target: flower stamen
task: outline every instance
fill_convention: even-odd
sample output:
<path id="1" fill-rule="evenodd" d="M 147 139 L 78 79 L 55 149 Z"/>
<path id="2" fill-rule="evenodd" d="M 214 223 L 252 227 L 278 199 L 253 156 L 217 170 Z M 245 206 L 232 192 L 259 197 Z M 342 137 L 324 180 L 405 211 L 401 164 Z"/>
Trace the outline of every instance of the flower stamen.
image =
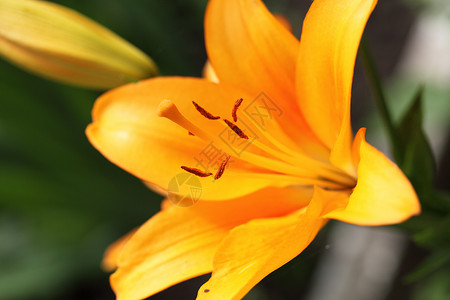
<path id="1" fill-rule="evenodd" d="M 316 184 L 322 187 L 336 188 L 336 185 L 343 186 L 354 185 L 354 179 L 340 176 L 334 172 L 327 174 L 331 170 L 319 168 L 314 168 L 312 161 L 301 159 L 297 162 L 292 161 L 287 157 L 276 151 L 272 151 L 269 147 L 265 145 L 255 138 L 252 144 L 264 151 L 270 153 L 276 157 L 282 157 L 284 160 L 263 156 L 249 151 L 245 151 L 241 153 L 239 158 L 244 160 L 257 166 L 262 166 L 266 169 L 274 171 L 278 173 L 284 173 L 285 175 L 297 177 L 299 181 L 292 181 L 291 184 L 298 184 L 299 182 Z M 173 102 L 169 100 L 162 100 L 158 108 L 157 113 L 160 117 L 164 117 L 174 122 L 186 130 L 191 132 L 201 139 L 207 142 L 212 141 L 218 146 L 223 149 L 230 147 L 219 138 L 210 135 L 206 132 L 195 125 L 184 117 Z M 240 128 L 228 120 L 224 119 L 225 123 L 237 134 L 244 139 L 249 137 L 244 134 Z M 317 182 L 318 175 L 324 178 L 333 178 L 335 183 L 324 181 Z M 304 169 L 297 166 L 303 161 Z M 307 178 L 314 181 L 303 182 Z M 201 174 L 209 174 L 199 170 Z M 314 170 L 318 170 L 317 174 Z M 287 180 L 287 177 L 282 178 Z"/>
<path id="2" fill-rule="evenodd" d="M 201 114 L 208 119 L 213 120 L 221 119 L 220 118 L 220 116 L 215 116 L 208 112 L 198 104 L 194 101 L 192 101 L 192 102 L 195 107 L 200 113 Z"/>
<path id="3" fill-rule="evenodd" d="M 213 174 L 209 172 L 205 172 L 199 169 L 195 168 L 193 168 L 185 166 L 181 166 L 182 169 L 190 173 L 200 177 L 207 177 L 212 175 Z"/>
<path id="4" fill-rule="evenodd" d="M 214 177 L 215 180 L 218 180 L 223 174 L 225 170 L 225 168 L 230 158 L 230 156 L 227 156 L 227 158 L 221 162 L 221 166 L 220 164 L 219 168 Z"/>
<path id="5" fill-rule="evenodd" d="M 226 119 L 223 119 L 224 121 L 229 127 L 231 129 L 240 137 L 244 139 L 249 139 L 249 138 L 238 126 L 234 124 L 230 121 Z"/>
<path id="6" fill-rule="evenodd" d="M 238 99 L 235 103 L 232 111 L 232 115 L 234 122 L 237 122 L 237 111 L 243 100 L 243 98 Z"/>

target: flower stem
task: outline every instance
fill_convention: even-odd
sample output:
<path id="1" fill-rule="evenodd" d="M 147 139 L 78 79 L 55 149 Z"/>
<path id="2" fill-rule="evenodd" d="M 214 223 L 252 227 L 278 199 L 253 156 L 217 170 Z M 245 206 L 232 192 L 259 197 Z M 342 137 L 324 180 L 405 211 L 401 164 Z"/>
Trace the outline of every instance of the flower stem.
<path id="1" fill-rule="evenodd" d="M 377 69 L 369 47 L 365 38 L 363 38 L 360 45 L 359 52 L 359 57 L 362 63 L 364 71 L 372 91 L 373 96 L 375 101 L 378 112 L 380 115 L 383 123 L 388 133 L 392 153 L 394 158 L 397 163 L 401 161 L 401 151 L 398 137 L 397 132 L 388 109 L 386 102 L 386 100 L 381 83 L 379 74 Z"/>

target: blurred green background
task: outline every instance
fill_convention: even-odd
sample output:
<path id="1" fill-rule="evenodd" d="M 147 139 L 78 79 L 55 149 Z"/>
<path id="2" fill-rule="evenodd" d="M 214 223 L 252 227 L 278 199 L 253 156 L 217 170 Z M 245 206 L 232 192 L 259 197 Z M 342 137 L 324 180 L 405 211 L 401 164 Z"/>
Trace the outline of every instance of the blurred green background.
<path id="1" fill-rule="evenodd" d="M 102 255 L 108 245 L 123 234 L 142 223 L 158 211 L 161 197 L 148 190 L 140 181 L 111 164 L 88 143 L 84 131 L 90 120 L 90 111 L 95 100 L 101 93 L 51 82 L 28 74 L 0 58 L 0 299 L 115 299 L 108 282 L 108 275 L 100 270 Z M 203 39 L 203 16 L 207 0 L 65 0 L 56 2 L 74 9 L 106 26 L 151 56 L 158 65 L 163 75 L 200 76 L 206 57 Z M 419 17 L 440 1 L 429 2 L 381 0 L 368 26 L 367 33 L 382 75 L 388 83 L 391 105 L 397 116 L 408 105 L 420 79 L 398 71 L 407 40 Z M 300 299 L 305 295 L 318 259 L 326 250 L 328 230 L 324 230 L 304 254 L 267 278 L 249 295 L 247 299 Z M 448 190 L 448 153 L 447 136 L 450 96 L 449 85 L 426 81 L 426 127 L 437 137 L 441 166 L 437 184 Z M 410 244 L 405 270 L 401 269 L 386 299 L 449 299 L 450 273 L 448 267 L 432 273 L 417 286 L 404 284 L 400 279 L 418 263 L 427 252 Z M 353 93 L 353 112 L 355 127 L 369 126 L 369 139 L 380 146 L 385 143 L 380 123 L 374 113 L 374 106 L 358 64 Z M 311 1 L 302 0 L 294 1 L 265 1 L 272 10 L 286 15 L 294 23 L 295 33 L 299 37 L 301 21 Z M 208 277 L 202 277 L 157 295 L 151 299 L 193 299 L 198 287 Z"/>

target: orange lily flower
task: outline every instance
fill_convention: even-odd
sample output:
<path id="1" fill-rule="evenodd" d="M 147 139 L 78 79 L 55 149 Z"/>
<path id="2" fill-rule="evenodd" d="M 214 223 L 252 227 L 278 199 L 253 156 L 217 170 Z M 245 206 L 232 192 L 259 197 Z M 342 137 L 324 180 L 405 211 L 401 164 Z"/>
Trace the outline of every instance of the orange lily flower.
<path id="1" fill-rule="evenodd" d="M 200 201 L 193 206 L 181 207 L 165 199 L 162 210 L 131 235 L 111 247 L 105 260 L 108 268 L 118 267 L 110 280 L 118 299 L 126 300 L 146 298 L 172 285 L 196 276 L 212 272 L 212 276 L 199 290 L 197 299 L 240 299 L 263 278 L 302 252 L 330 218 L 358 225 L 383 225 L 401 222 L 420 212 L 420 206 L 413 188 L 400 169 L 380 152 L 366 142 L 364 137 L 365 129 L 360 129 L 353 139 L 350 121 L 350 96 L 355 59 L 361 36 L 368 18 L 377 0 L 315 0 L 306 16 L 300 42 L 273 16 L 260 0 L 210 0 L 205 19 L 205 36 L 209 62 L 205 74 L 215 80 L 175 77 L 151 79 L 124 86 L 104 94 L 97 100 L 93 112 L 93 123 L 86 129 L 89 140 L 108 159 L 174 199 L 179 195 L 168 187 L 177 174 L 193 174 L 201 189 Z M 211 147 L 223 154 L 212 164 L 207 164 L 203 155 L 205 151 L 210 154 Z"/>

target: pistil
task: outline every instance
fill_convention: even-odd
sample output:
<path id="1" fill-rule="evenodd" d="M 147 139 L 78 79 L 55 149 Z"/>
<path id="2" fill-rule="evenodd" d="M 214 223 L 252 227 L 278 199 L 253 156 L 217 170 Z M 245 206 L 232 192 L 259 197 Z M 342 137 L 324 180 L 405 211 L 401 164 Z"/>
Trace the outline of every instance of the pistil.
<path id="1" fill-rule="evenodd" d="M 176 106 L 172 101 L 168 100 L 163 100 L 159 105 L 157 111 L 158 116 L 167 118 L 180 126 L 184 128 L 196 136 L 197 136 L 206 141 L 211 139 L 208 134 L 188 120 L 181 114 Z"/>

